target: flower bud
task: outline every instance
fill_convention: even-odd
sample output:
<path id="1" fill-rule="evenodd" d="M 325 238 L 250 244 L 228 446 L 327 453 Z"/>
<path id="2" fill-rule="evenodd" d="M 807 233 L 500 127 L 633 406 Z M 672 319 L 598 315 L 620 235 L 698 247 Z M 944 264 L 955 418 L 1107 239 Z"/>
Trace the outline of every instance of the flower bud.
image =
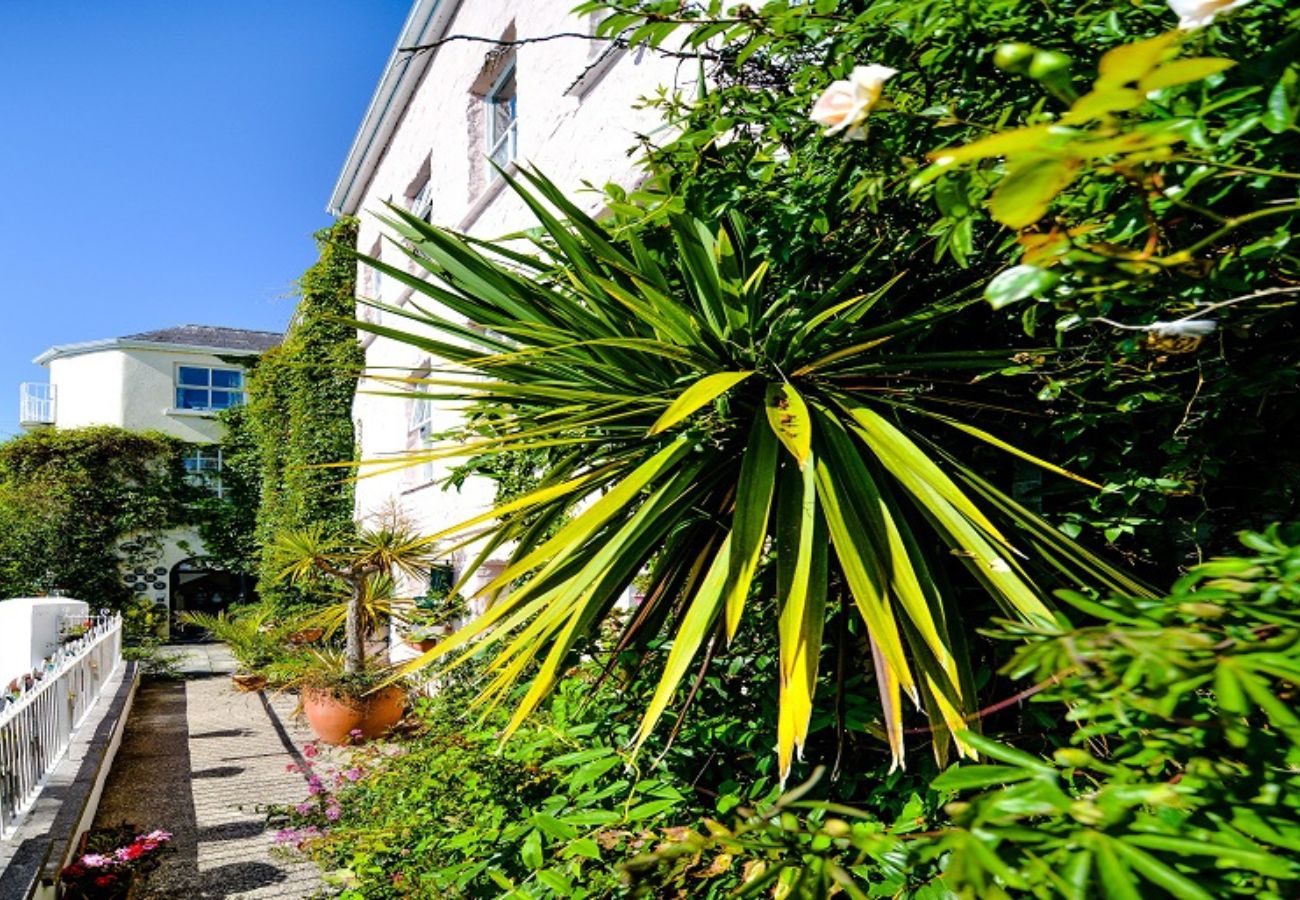
<path id="1" fill-rule="evenodd" d="M 1003 44 L 996 51 L 994 57 L 994 64 L 1001 69 L 1018 74 L 1027 74 L 1031 62 L 1037 52 L 1033 46 L 1023 42 L 1012 42 Z"/>

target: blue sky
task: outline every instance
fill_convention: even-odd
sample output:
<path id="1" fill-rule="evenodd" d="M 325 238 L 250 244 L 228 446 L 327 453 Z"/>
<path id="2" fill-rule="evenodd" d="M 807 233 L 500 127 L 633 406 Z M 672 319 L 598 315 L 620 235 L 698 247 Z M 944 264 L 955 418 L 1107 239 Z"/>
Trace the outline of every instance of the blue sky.
<path id="1" fill-rule="evenodd" d="M 219 4 L 147 0 L 0 0 L 0 185 L 4 195 L 0 232 L 0 436 L 17 432 L 19 383 L 47 379 L 29 360 L 50 345 L 119 336 L 188 322 L 268 329 L 282 329 L 292 312 L 292 282 L 316 258 L 311 233 L 331 221 L 323 208 L 411 0 L 223 0 Z"/>

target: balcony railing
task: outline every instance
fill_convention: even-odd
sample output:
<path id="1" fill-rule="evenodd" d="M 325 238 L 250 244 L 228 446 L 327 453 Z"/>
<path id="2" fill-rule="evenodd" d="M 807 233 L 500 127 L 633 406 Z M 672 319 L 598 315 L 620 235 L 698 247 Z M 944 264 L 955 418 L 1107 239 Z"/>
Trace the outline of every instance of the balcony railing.
<path id="1" fill-rule="evenodd" d="M 10 838 L 23 814 L 35 803 L 46 780 L 67 751 L 72 738 L 98 700 L 102 690 L 122 661 L 122 620 L 120 616 L 76 617 L 59 629 L 65 643 L 35 671 L 23 673 L 11 681 L 0 696 L 0 837 Z"/>
<path id="2" fill-rule="evenodd" d="M 20 397 L 20 425 L 27 427 L 53 425 L 55 421 L 55 413 L 56 391 L 54 385 L 47 383 L 28 383 L 21 384 Z"/>

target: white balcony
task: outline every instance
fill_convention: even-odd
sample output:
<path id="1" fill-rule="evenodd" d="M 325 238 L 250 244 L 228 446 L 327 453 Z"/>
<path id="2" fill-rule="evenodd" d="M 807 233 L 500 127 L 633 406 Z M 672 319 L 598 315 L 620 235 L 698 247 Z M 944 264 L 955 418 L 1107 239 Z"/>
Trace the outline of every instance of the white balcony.
<path id="1" fill-rule="evenodd" d="M 56 391 L 54 385 L 47 383 L 28 383 L 21 384 L 20 397 L 20 425 L 25 428 L 30 428 L 53 425 L 55 421 L 56 403 Z"/>

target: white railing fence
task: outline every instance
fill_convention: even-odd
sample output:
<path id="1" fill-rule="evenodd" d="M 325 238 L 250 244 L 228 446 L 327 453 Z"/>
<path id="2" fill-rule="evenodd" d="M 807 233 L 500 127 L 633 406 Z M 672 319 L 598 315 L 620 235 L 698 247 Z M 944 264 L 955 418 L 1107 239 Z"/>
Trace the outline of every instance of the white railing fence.
<path id="1" fill-rule="evenodd" d="M 60 624 L 60 633 L 65 642 L 41 666 L 10 681 L 0 699 L 0 838 L 10 838 L 21 817 L 35 802 L 47 778 L 67 750 L 73 736 L 99 698 L 104 685 L 113 676 L 122 660 L 122 620 L 119 615 L 65 617 L 71 620 Z"/>

